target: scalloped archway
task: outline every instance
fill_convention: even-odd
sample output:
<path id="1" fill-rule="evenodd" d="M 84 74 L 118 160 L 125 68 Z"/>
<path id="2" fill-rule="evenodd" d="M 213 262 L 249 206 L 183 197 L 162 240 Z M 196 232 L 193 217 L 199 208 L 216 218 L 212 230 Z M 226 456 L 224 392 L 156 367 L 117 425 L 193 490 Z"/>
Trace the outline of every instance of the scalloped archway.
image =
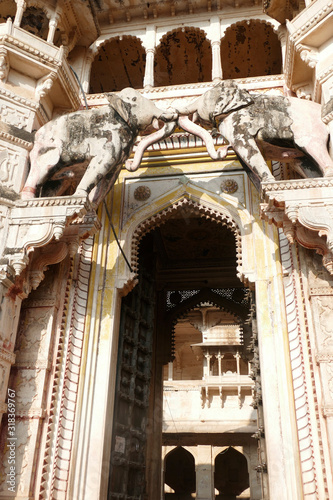
<path id="1" fill-rule="evenodd" d="M 155 76 L 154 78 L 155 86 L 163 86 L 192 83 L 211 81 L 212 56 L 211 51 L 211 45 L 204 32 L 198 28 L 186 27 L 186 28 L 174 30 L 163 37 L 159 45 L 156 49 L 155 58 Z"/>
<path id="2" fill-rule="evenodd" d="M 275 33 L 272 25 L 260 20 L 253 20 L 249 21 L 242 21 L 232 25 L 227 29 L 224 36 L 221 40 L 221 59 L 223 79 L 228 79 L 252 77 L 280 74 L 282 70 L 282 60 L 281 45 L 277 34 Z"/>
<path id="3" fill-rule="evenodd" d="M 131 87 L 137 89 L 143 88 L 146 54 L 141 42 L 138 38 L 131 36 L 125 36 L 123 37 L 115 37 L 109 40 L 100 47 L 92 65 L 90 83 L 90 93 L 97 93 L 119 91 L 127 87 Z"/>

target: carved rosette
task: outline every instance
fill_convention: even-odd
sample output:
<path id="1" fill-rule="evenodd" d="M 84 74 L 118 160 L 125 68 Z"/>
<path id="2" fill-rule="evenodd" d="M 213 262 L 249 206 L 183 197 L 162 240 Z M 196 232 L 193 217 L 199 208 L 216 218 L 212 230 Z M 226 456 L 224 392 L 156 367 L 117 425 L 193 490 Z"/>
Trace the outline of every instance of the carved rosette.
<path id="1" fill-rule="evenodd" d="M 282 228 L 290 243 L 296 241 L 306 248 L 313 249 L 323 256 L 323 264 L 332 275 L 333 272 L 333 179 L 325 178 L 314 179 L 268 182 L 262 182 L 262 197 L 264 201 L 261 205 L 261 217 L 269 223 L 274 223 L 277 227 Z"/>

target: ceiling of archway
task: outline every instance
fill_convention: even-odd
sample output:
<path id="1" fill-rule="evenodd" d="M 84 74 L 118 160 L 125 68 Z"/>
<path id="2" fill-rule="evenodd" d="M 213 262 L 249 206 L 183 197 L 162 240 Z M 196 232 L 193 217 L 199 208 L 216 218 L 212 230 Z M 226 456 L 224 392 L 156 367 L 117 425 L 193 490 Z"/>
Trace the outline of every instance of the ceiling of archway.
<path id="1" fill-rule="evenodd" d="M 198 217 L 189 218 L 179 215 L 175 218 L 170 219 L 143 238 L 140 248 L 144 249 L 146 244 L 154 246 L 158 260 L 158 273 L 157 279 L 161 285 L 166 284 L 170 287 L 177 289 L 190 288 L 195 286 L 204 287 L 241 286 L 240 282 L 236 275 L 236 265 L 237 267 L 235 235 L 228 227 L 214 221 Z"/>

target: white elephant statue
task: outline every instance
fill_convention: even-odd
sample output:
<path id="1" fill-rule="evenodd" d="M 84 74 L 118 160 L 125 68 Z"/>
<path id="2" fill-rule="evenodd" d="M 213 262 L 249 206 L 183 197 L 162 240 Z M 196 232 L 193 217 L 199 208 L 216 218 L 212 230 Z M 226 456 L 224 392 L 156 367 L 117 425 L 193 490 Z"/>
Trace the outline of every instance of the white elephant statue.
<path id="1" fill-rule="evenodd" d="M 33 148 L 30 154 L 30 172 L 20 196 L 25 199 L 36 197 L 37 190 L 49 180 L 60 183 L 74 175 L 73 171 L 79 171 L 82 177 L 77 186 L 74 194 L 86 196 L 93 190 L 90 197 L 96 207 L 113 185 L 118 176 L 123 164 L 129 157 L 138 134 L 151 125 L 158 129 L 159 120 L 166 122 L 162 128 L 142 138 L 136 156 L 136 163 L 125 163 L 130 171 L 138 168 L 144 151 L 149 145 L 166 137 L 172 133 L 175 127 L 177 115 L 171 111 L 162 111 L 151 101 L 145 98 L 137 91 L 131 88 L 127 88 L 116 94 L 110 93 L 105 95 L 110 103 L 105 106 L 75 112 L 61 116 L 49 122 L 38 130 L 36 134 Z"/>
<path id="2" fill-rule="evenodd" d="M 218 84 L 193 102 L 181 108 L 176 108 L 179 114 L 178 123 L 184 129 L 202 138 L 212 159 L 221 159 L 226 156 L 229 148 L 233 149 L 242 165 L 249 174 L 251 179 L 259 189 L 261 180 L 275 180 L 265 160 L 275 160 L 287 162 L 293 161 L 294 169 L 304 177 L 333 176 L 333 162 L 328 152 L 329 131 L 321 119 L 321 106 L 316 103 L 291 97 L 268 95 L 264 94 L 250 95 L 246 90 L 242 89 L 232 80 L 227 80 Z M 207 130 L 195 123 L 196 119 L 217 128 L 219 132 L 229 144 L 216 151 L 212 137 Z M 188 119 L 193 113 L 193 120 Z"/>

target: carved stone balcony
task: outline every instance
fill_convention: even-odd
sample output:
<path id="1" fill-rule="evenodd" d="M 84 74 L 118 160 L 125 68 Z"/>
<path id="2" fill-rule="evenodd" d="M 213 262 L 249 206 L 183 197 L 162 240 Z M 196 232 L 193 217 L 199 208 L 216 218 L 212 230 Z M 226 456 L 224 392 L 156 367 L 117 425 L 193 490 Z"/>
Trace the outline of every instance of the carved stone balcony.
<path id="1" fill-rule="evenodd" d="M 81 103 L 79 96 L 79 87 L 74 75 L 66 59 L 67 56 L 65 47 L 58 47 L 34 35 L 19 27 L 15 26 L 9 17 L 8 23 L 0 24 L 0 81 L 4 83 L 12 78 L 10 74 L 11 68 L 15 71 L 26 75 L 35 80 L 36 84 L 35 93 L 35 99 L 39 101 L 48 95 L 52 102 L 54 107 L 73 109 L 78 109 Z M 10 87 L 6 92 L 11 96 Z"/>
<path id="2" fill-rule="evenodd" d="M 262 182 L 262 192 L 261 217 L 269 223 L 274 223 L 277 227 L 282 228 L 290 243 L 296 241 L 306 248 L 313 249 L 323 256 L 323 264 L 332 275 L 333 272 L 333 179 L 325 178 L 314 179 L 266 182 Z"/>

